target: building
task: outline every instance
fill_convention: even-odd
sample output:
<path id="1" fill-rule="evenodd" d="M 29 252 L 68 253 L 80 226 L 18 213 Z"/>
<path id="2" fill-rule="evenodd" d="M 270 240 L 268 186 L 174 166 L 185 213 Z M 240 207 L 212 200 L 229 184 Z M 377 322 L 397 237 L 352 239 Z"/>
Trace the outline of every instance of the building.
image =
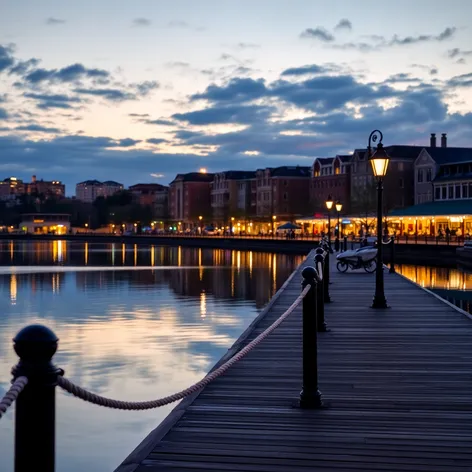
<path id="1" fill-rule="evenodd" d="M 15 177 L 9 177 L 0 182 L 0 201 L 6 201 L 15 202 L 18 196 L 24 195 L 25 191 L 25 185 L 22 180 Z"/>
<path id="2" fill-rule="evenodd" d="M 311 171 L 310 194 L 310 202 L 312 211 L 316 213 L 320 212 L 322 213 L 326 211 L 325 203 L 330 195 L 336 201 L 342 202 L 344 212 L 350 212 L 350 207 L 351 195 L 350 191 L 351 187 L 350 168 L 352 155 L 337 155 L 336 157 L 315 159 Z"/>
<path id="3" fill-rule="evenodd" d="M 185 174 L 178 174 L 170 184 L 169 189 L 169 215 L 172 221 L 180 224 L 182 230 L 198 227 L 200 223 L 199 217 L 202 216 L 203 224 L 210 222 L 212 217 L 211 210 L 211 185 L 215 175 L 204 172 L 194 172 Z"/>
<path id="4" fill-rule="evenodd" d="M 227 171 L 215 174 L 211 187 L 211 193 L 212 221 L 217 227 L 224 226 L 228 226 L 232 218 L 238 218 L 244 220 L 250 219 L 255 216 L 256 202 L 255 198 L 256 192 L 256 172 L 252 171 Z"/>
<path id="5" fill-rule="evenodd" d="M 58 234 L 60 235 L 69 233 L 70 227 L 70 215 L 66 214 L 50 214 L 37 213 L 33 214 L 23 214 L 19 228 L 27 233 L 36 234 Z"/>
<path id="6" fill-rule="evenodd" d="M 277 222 L 292 221 L 297 216 L 308 214 L 310 207 L 310 183 L 311 171 L 310 167 L 292 166 L 283 166 L 283 167 L 260 169 L 256 171 L 256 193 L 257 197 L 256 208 L 257 217 L 269 221 L 273 220 Z"/>
<path id="7" fill-rule="evenodd" d="M 123 184 L 113 181 L 109 181 L 101 182 L 97 180 L 86 180 L 88 181 L 81 182 L 76 185 L 76 198 L 81 201 L 89 203 L 93 203 L 97 197 L 108 197 L 113 195 L 123 190 L 124 188 Z"/>
<path id="8" fill-rule="evenodd" d="M 65 185 L 58 181 L 50 181 L 38 180 L 34 174 L 32 177 L 31 183 L 25 183 L 25 193 L 29 195 L 44 195 L 46 198 L 54 196 L 63 198 L 65 195 Z"/>
<path id="9" fill-rule="evenodd" d="M 132 195 L 133 200 L 143 206 L 151 206 L 153 210 L 153 217 L 157 219 L 166 219 L 168 216 L 168 206 L 169 187 L 154 183 L 145 184 L 141 183 L 130 186 L 129 190 Z"/>

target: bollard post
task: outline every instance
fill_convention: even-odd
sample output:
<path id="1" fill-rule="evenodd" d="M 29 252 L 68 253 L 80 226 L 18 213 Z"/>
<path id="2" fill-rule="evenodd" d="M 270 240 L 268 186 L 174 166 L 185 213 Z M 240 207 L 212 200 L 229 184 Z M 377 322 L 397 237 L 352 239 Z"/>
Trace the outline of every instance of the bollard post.
<path id="1" fill-rule="evenodd" d="M 330 278 L 330 253 L 327 249 L 326 254 L 324 259 L 323 270 L 323 277 L 324 299 L 324 303 L 331 303 L 331 300 L 329 292 Z"/>
<path id="2" fill-rule="evenodd" d="M 302 308 L 303 312 L 303 332 L 302 336 L 303 346 L 303 357 L 302 361 L 303 371 L 303 385 L 300 394 L 300 398 L 299 407 L 307 409 L 318 408 L 322 407 L 321 393 L 318 388 L 318 372 L 317 349 L 317 327 L 316 304 L 316 270 L 312 267 L 305 267 L 302 272 L 303 281 L 302 286 L 304 289 L 308 284 L 311 287 L 303 300 Z"/>
<path id="3" fill-rule="evenodd" d="M 15 472 L 25 472 L 39 469 L 43 472 L 54 472 L 55 468 L 55 389 L 59 375 L 63 375 L 63 371 L 52 364 L 51 360 L 57 349 L 58 339 L 50 329 L 41 325 L 31 325 L 22 329 L 14 339 L 14 349 L 20 359 L 17 365 L 12 368 L 13 379 L 23 376 L 28 377 L 28 383 L 16 400 L 15 425 Z"/>
<path id="4" fill-rule="evenodd" d="M 347 251 L 347 238 L 348 237 L 344 236 L 344 240 L 343 251 Z"/>
<path id="5" fill-rule="evenodd" d="M 389 273 L 396 273 L 395 268 L 395 238 L 396 237 L 392 236 L 390 244 L 391 245 L 390 262 L 390 266 Z"/>
<path id="6" fill-rule="evenodd" d="M 325 320 L 324 297 L 324 287 L 323 270 L 324 258 L 322 253 L 317 253 L 314 258 L 315 264 L 319 277 L 322 281 L 317 283 L 316 291 L 317 323 L 317 332 L 325 332 L 329 331 L 326 324 Z M 321 265 L 321 274 L 318 268 L 320 263 Z"/>

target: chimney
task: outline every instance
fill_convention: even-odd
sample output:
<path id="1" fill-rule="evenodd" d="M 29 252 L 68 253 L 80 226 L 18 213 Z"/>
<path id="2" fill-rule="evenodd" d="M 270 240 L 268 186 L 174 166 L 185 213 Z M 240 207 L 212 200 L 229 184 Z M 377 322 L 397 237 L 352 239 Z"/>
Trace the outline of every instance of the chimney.
<path id="1" fill-rule="evenodd" d="M 430 147 L 435 148 L 436 146 L 436 137 L 435 133 L 431 133 L 430 142 Z"/>
<path id="2" fill-rule="evenodd" d="M 446 148 L 447 146 L 447 135 L 448 134 L 444 133 L 441 136 L 441 146 L 442 148 Z"/>
<path id="3" fill-rule="evenodd" d="M 36 175 L 33 175 L 32 178 L 32 183 L 35 183 L 36 181 Z"/>

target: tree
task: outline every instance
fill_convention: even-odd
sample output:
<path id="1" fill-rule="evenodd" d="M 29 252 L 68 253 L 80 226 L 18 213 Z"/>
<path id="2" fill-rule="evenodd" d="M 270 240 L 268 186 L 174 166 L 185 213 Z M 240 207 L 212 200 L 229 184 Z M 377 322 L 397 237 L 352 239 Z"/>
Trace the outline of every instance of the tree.
<path id="1" fill-rule="evenodd" d="M 365 187 L 359 187 L 352 193 L 351 200 L 351 206 L 352 212 L 360 217 L 360 221 L 367 231 L 371 228 L 375 226 L 376 213 L 377 209 L 377 186 L 375 180 L 369 180 Z"/>

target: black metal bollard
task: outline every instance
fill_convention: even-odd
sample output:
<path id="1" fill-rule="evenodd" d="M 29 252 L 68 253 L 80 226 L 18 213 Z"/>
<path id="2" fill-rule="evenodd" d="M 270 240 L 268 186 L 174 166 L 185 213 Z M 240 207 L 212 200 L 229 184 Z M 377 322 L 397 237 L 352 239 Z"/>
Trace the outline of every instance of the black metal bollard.
<path id="1" fill-rule="evenodd" d="M 57 349 L 58 339 L 50 329 L 41 325 L 31 325 L 22 329 L 13 340 L 15 351 L 20 358 L 19 362 L 12 370 L 14 380 L 22 375 L 28 377 L 28 383 L 16 400 L 15 425 L 15 472 L 27 472 L 39 469 L 43 472 L 54 472 L 55 468 L 55 389 L 59 375 L 63 375 L 63 371 L 52 364 L 51 360 Z"/>
<path id="2" fill-rule="evenodd" d="M 346 251 L 347 251 L 347 247 L 348 241 L 347 243 L 347 238 L 348 237 L 344 236 L 344 241 L 343 250 Z"/>
<path id="3" fill-rule="evenodd" d="M 392 237 L 390 243 L 391 247 L 390 260 L 390 264 L 389 273 L 396 273 L 395 268 L 395 237 Z"/>
<path id="4" fill-rule="evenodd" d="M 328 250 L 327 249 L 326 254 L 324 259 L 323 270 L 323 277 L 324 299 L 324 303 L 331 303 L 330 292 L 329 294 L 330 276 L 330 251 Z"/>
<path id="5" fill-rule="evenodd" d="M 316 266 L 318 274 L 323 281 L 317 283 L 316 303 L 317 309 L 317 332 L 325 332 L 329 331 L 326 324 L 325 320 L 324 297 L 324 281 L 323 276 L 324 258 L 322 253 L 317 253 L 314 259 Z M 321 274 L 318 268 L 320 262 L 321 264 Z"/>
<path id="6" fill-rule="evenodd" d="M 310 289 L 303 299 L 303 358 L 302 362 L 303 366 L 303 386 L 300 395 L 299 407 L 308 409 L 313 408 L 320 408 L 322 405 L 321 393 L 318 388 L 318 372 L 317 349 L 317 327 L 316 304 L 316 270 L 312 267 L 305 267 L 302 272 L 303 281 L 301 286 L 304 288 L 310 284 Z"/>

